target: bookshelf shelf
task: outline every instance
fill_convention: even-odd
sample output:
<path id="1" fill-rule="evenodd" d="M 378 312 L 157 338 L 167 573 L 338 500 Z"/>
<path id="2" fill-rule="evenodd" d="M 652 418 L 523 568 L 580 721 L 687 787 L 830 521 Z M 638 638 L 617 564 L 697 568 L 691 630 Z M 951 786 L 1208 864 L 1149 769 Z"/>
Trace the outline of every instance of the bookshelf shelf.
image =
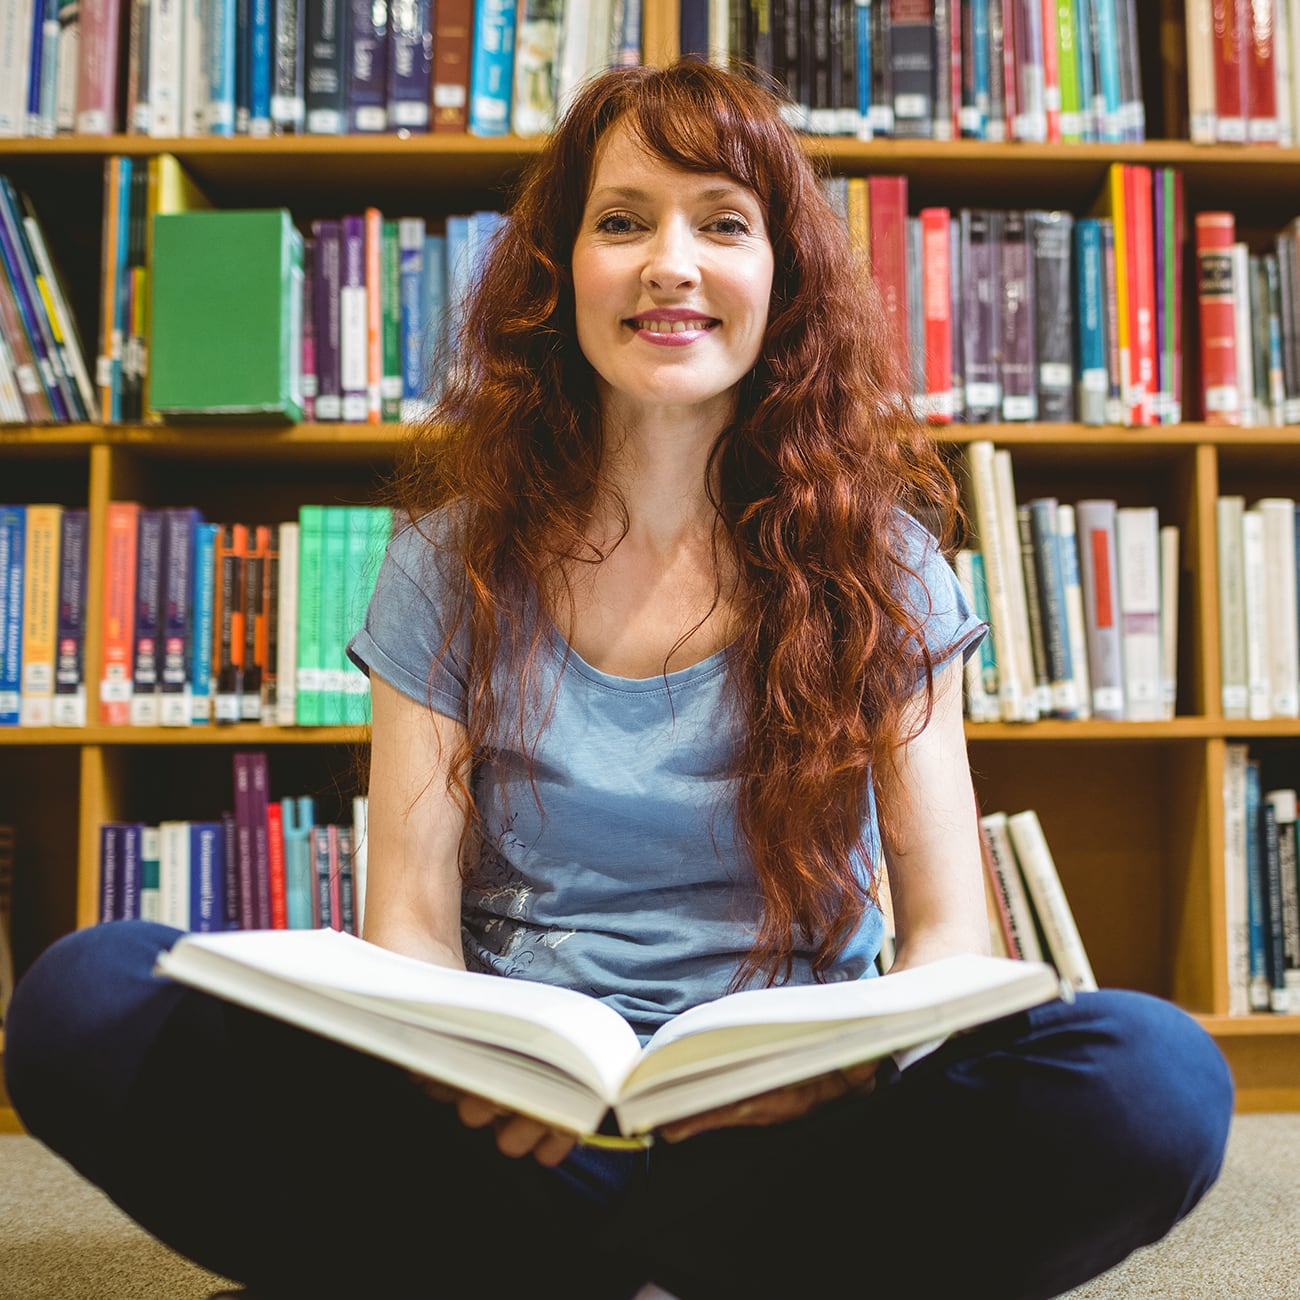
<path id="1" fill-rule="evenodd" d="M 1180 624 L 1179 716 L 1167 722 L 968 724 L 966 732 L 982 807 L 1038 810 L 1100 980 L 1171 997 L 1194 1013 L 1230 1054 L 1243 1108 L 1300 1106 L 1300 1016 L 1227 1017 L 1222 771 L 1226 744 L 1245 739 L 1300 758 L 1300 720 L 1227 721 L 1220 711 L 1214 500 L 1219 492 L 1300 494 L 1300 431 L 1294 427 L 1226 428 L 1195 422 L 1144 429 L 1039 423 L 933 426 L 932 433 L 954 459 L 976 438 L 1013 450 L 1019 488 L 1060 496 L 1115 495 L 1137 504 L 1154 500 L 1183 530 L 1185 588 Z M 286 206 L 300 223 L 374 204 L 390 215 L 442 216 L 500 204 L 507 187 L 543 144 L 540 138 L 439 135 L 178 139 L 122 136 L 0 140 L 0 169 L 35 200 L 64 267 L 85 344 L 94 350 L 104 160 L 174 154 L 219 207 Z M 169 815 L 228 778 L 230 748 L 269 748 L 284 790 L 343 787 L 353 781 L 367 734 L 362 728 L 249 727 L 0 729 L 0 821 L 16 824 L 20 849 L 17 953 L 21 964 L 64 929 L 93 922 L 98 895 L 97 826 L 120 815 Z M 0 428 L 0 498 L 89 505 L 93 526 L 102 528 L 108 501 L 133 497 L 161 506 L 196 498 L 216 519 L 322 501 L 365 502 L 392 464 L 402 426 L 349 424 L 80 426 Z M 1231 206 L 1244 233 L 1275 232 L 1300 212 L 1300 148 L 1200 146 L 1164 137 L 1127 145 L 1040 145 L 809 138 L 806 149 L 829 174 L 906 174 L 911 212 L 927 206 L 1093 210 L 1112 162 L 1179 168 L 1189 211 Z M 646 57 L 661 63 L 676 46 L 677 0 L 650 0 L 646 7 Z M 1147 119 L 1163 124 L 1161 68 L 1152 60 Z M 89 590 L 103 581 L 103 548 L 95 539 Z M 93 594 L 87 663 L 100 648 Z M 1184 397 L 1194 391 L 1193 358 L 1188 355 Z M 1144 42 L 1157 24 L 1144 13 Z"/>

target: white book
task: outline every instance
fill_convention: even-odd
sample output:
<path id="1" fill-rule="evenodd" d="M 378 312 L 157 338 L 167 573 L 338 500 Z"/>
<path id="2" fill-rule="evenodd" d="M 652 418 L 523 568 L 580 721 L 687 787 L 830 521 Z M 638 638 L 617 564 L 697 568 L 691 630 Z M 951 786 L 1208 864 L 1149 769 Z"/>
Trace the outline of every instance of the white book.
<path id="1" fill-rule="evenodd" d="M 1137 721 L 1154 721 L 1163 717 L 1162 661 L 1160 639 L 1160 570 L 1158 513 L 1156 507 L 1118 507 L 1115 518 L 1120 634 L 1124 680 L 1125 718 Z"/>
<path id="2" fill-rule="evenodd" d="M 990 440 L 976 439 L 966 445 L 965 457 L 969 480 L 969 491 L 977 538 L 984 563 L 990 627 L 998 669 L 999 714 L 1003 721 L 1018 721 L 1023 717 L 1032 688 L 1032 680 L 1024 678 L 1019 667 L 1020 653 L 1015 644 L 1015 623 L 1012 612 L 1010 590 L 1013 574 L 1019 574 L 1018 546 L 1009 552 L 998 517 L 998 494 L 994 471 L 994 446 Z"/>
<path id="3" fill-rule="evenodd" d="M 0 333 L 0 421 L 18 424 L 26 423 L 26 414 L 18 389 L 11 353 L 4 336 Z"/>
<path id="4" fill-rule="evenodd" d="M 207 0 L 182 0 L 182 66 L 180 123 L 182 135 L 190 137 L 207 135 L 209 78 Z"/>
<path id="5" fill-rule="evenodd" d="M 1020 537 L 1011 453 L 1005 449 L 997 449 L 994 454 L 994 476 L 997 495 L 997 521 L 1003 532 L 1003 543 L 1008 557 L 1007 576 L 1013 631 L 1012 649 L 1017 656 L 1017 670 L 1026 687 L 1022 694 L 1020 721 L 1036 721 L 1040 713 L 1039 693 L 1037 688 Z"/>
<path id="6" fill-rule="evenodd" d="M 1233 272 L 1233 281 L 1238 290 L 1234 295 L 1234 333 L 1240 420 L 1241 427 L 1252 427 L 1262 423 L 1255 390 L 1253 357 L 1254 350 L 1249 287 L 1251 283 L 1248 246 L 1240 241 L 1233 244 L 1230 250 Z"/>
<path id="7" fill-rule="evenodd" d="M 166 820 L 159 823 L 159 918 L 162 923 L 184 930 L 190 930 L 191 913 L 190 822 L 181 820 Z"/>
<path id="8" fill-rule="evenodd" d="M 1118 720 L 1125 718 L 1124 677 L 1119 616 L 1115 521 L 1117 504 L 1111 499 L 1084 499 L 1075 504 L 1077 536 L 1087 644 L 1087 655 L 1093 714 L 1097 719 Z"/>
<path id="9" fill-rule="evenodd" d="M 1223 793 L 1225 830 L 1224 873 L 1228 1007 L 1229 1015 L 1249 1014 L 1250 950 L 1247 855 L 1246 767 L 1248 748 L 1245 744 L 1230 743 L 1225 746 L 1224 781 Z"/>
<path id="10" fill-rule="evenodd" d="M 0 0 L 0 136 L 18 137 L 27 134 L 27 106 L 34 0 Z"/>
<path id="11" fill-rule="evenodd" d="M 149 0 L 148 70 L 149 134 L 154 137 L 173 138 L 182 135 L 182 79 L 184 68 L 183 32 L 185 0 Z"/>
<path id="12" fill-rule="evenodd" d="M 1009 832 L 1008 815 L 1001 810 L 979 816 L 979 826 L 987 861 L 997 885 L 1011 932 L 1009 939 L 1010 955 L 1027 960 L 1041 960 L 1043 955 L 1034 916 L 1034 910 Z"/>
<path id="13" fill-rule="evenodd" d="M 956 1032 L 1061 996 L 1061 982 L 1050 966 L 979 955 L 955 956 L 886 977 L 742 991 L 690 1009 L 663 1025 L 644 1048 L 623 1017 L 595 997 L 562 987 L 430 965 L 330 929 L 187 934 L 157 958 L 157 972 L 581 1135 L 594 1134 L 609 1117 L 624 1136 L 647 1135 L 662 1124 Z"/>
<path id="14" fill-rule="evenodd" d="M 1291 718 L 1300 716 L 1300 639 L 1297 634 L 1297 595 L 1295 499 L 1280 497 L 1265 497 L 1254 503 L 1263 525 L 1264 598 L 1268 614 L 1267 650 L 1271 716 Z"/>
<path id="15" fill-rule="evenodd" d="M 1177 525 L 1161 525 L 1159 532 L 1160 564 L 1160 640 L 1162 717 L 1167 720 L 1174 719 L 1177 711 L 1177 683 L 1180 564 L 1180 531 Z"/>
<path id="16" fill-rule="evenodd" d="M 1082 588 L 1080 577 L 1074 505 L 1062 502 L 1057 509 L 1057 527 L 1063 579 L 1064 600 L 1071 656 L 1071 664 L 1075 682 L 1076 718 L 1086 719 L 1092 716 L 1091 691 L 1087 657 L 1087 640 Z"/>
<path id="17" fill-rule="evenodd" d="M 1269 675 L 1269 612 L 1266 602 L 1265 557 L 1263 519 L 1257 509 L 1249 508 L 1242 513 L 1242 544 L 1247 664 L 1248 718 L 1262 721 L 1271 717 L 1272 693 Z"/>
<path id="18" fill-rule="evenodd" d="M 161 868 L 161 831 L 159 825 L 144 825 L 141 829 L 141 842 L 140 855 L 142 876 L 139 890 L 140 920 L 161 921 L 161 886 L 159 879 L 154 879 L 151 883 L 147 883 L 143 863 L 150 862 Z"/>
<path id="19" fill-rule="evenodd" d="M 996 696 L 991 696 L 985 687 L 983 662 L 979 653 L 973 653 L 964 662 L 964 678 L 967 718 L 973 722 L 997 721 L 998 707 Z M 958 581 L 971 608 L 977 609 L 975 586 L 975 552 L 967 547 L 957 551 L 954 557 L 954 568 Z"/>
<path id="20" fill-rule="evenodd" d="M 277 626 L 276 699 L 276 723 L 281 726 L 292 726 L 296 723 L 298 599 L 299 575 L 299 524 L 295 521 L 284 521 L 279 526 L 279 564 Z"/>
<path id="21" fill-rule="evenodd" d="M 1077 991 L 1095 990 L 1098 986 L 1053 858 L 1036 812 L 1031 809 L 1008 816 L 1008 827 L 1018 860 L 1053 962 L 1064 981 Z"/>
<path id="22" fill-rule="evenodd" d="M 1212 0 L 1185 0 L 1185 25 L 1188 93 L 1189 97 L 1189 139 L 1194 144 L 1216 144 L 1215 84 L 1214 77 L 1214 39 L 1212 17 Z"/>
<path id="23" fill-rule="evenodd" d="M 1221 706 L 1225 719 L 1245 719 L 1248 715 L 1248 677 L 1244 563 L 1242 544 L 1242 518 L 1245 508 L 1245 498 L 1238 495 L 1223 495 L 1216 499 L 1216 538 L 1218 569 L 1218 615 L 1220 662 Z"/>

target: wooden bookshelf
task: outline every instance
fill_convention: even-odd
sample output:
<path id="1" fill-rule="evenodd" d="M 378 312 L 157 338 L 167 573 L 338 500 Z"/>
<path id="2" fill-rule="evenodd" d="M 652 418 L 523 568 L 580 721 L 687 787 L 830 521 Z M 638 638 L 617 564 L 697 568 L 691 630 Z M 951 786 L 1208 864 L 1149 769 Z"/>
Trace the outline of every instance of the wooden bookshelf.
<path id="1" fill-rule="evenodd" d="M 1182 528 L 1185 595 L 1180 614 L 1179 717 L 1160 723 L 1056 722 L 967 725 L 971 758 L 983 807 L 1038 810 L 1099 980 L 1172 998 L 1196 1015 L 1225 1050 L 1236 1074 L 1240 1109 L 1300 1109 L 1300 1016 L 1227 1016 L 1222 774 L 1227 743 L 1246 739 L 1300 755 L 1300 721 L 1227 722 L 1220 707 L 1214 502 L 1221 489 L 1300 493 L 1300 429 L 1226 429 L 1190 424 L 1139 429 L 1037 424 L 949 426 L 935 435 L 954 455 L 975 436 L 1012 449 L 1020 496 L 1040 490 L 1071 500 L 1092 492 L 1161 505 L 1161 518 Z M 266 728 L 234 727 L 0 730 L 0 820 L 18 827 L 15 949 L 20 970 L 60 933 L 94 921 L 98 895 L 97 828 L 104 820 L 211 814 L 229 795 L 229 754 L 235 747 L 267 747 L 276 793 L 313 789 L 346 794 L 365 732 L 355 728 Z M 87 350 L 94 351 L 103 163 L 112 154 L 174 153 L 219 206 L 284 205 L 302 222 L 375 203 L 390 214 L 439 215 L 496 205 L 540 141 L 447 136 L 160 140 L 119 138 L 0 139 L 0 169 L 34 197 L 68 279 Z M 90 509 L 92 540 L 101 537 L 108 501 L 129 496 L 159 505 L 193 501 L 213 517 L 283 517 L 307 501 L 364 502 L 390 469 L 399 427 L 314 424 L 257 428 L 244 426 L 0 428 L 1 497 L 14 501 L 56 500 Z M 1044 146 L 811 139 L 806 147 L 830 173 L 906 173 L 912 205 L 1092 208 L 1113 160 L 1180 168 L 1189 209 L 1230 204 L 1244 230 L 1277 230 L 1300 211 L 1300 149 L 1200 147 L 1169 139 L 1124 146 Z M 659 61 L 675 46 L 675 0 L 649 0 L 646 50 Z M 93 547 L 87 655 L 91 717 L 94 713 L 102 558 Z M 1159 103 L 1163 87 L 1147 83 L 1148 104 Z M 1158 49 L 1153 26 L 1142 37 Z"/>

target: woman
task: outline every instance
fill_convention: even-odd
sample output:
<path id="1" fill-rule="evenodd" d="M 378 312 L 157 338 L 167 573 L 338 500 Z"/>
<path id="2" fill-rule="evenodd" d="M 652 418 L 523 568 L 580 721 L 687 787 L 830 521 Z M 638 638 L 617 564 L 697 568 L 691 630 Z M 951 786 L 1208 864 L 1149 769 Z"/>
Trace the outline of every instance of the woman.
<path id="1" fill-rule="evenodd" d="M 430 432 L 412 442 L 404 476 L 409 521 L 393 540 L 353 656 L 370 674 L 373 694 L 366 939 L 425 960 L 576 987 L 608 1000 L 643 1036 L 685 1007 L 748 984 L 867 978 L 880 945 L 879 872 L 889 870 L 900 969 L 987 946 L 979 844 L 961 720 L 961 662 L 982 635 L 943 557 L 956 515 L 954 485 L 904 406 L 902 373 L 881 342 L 878 307 L 775 99 L 749 83 L 699 63 L 612 72 L 582 91 L 524 183 L 466 314 L 453 373 Z M 791 1087 L 671 1125 L 648 1154 L 577 1147 L 572 1137 L 158 980 L 148 970 L 174 932 L 128 922 L 67 936 L 37 961 L 14 996 L 6 1055 L 11 1095 L 27 1125 L 169 1244 L 265 1295 L 631 1296 L 651 1281 L 685 1299 L 844 1294 L 1051 1296 L 1099 1273 L 1177 1223 L 1218 1175 L 1233 1099 L 1227 1069 L 1209 1038 L 1185 1015 L 1155 998 L 1110 990 L 1034 1009 L 919 1053 Z"/>

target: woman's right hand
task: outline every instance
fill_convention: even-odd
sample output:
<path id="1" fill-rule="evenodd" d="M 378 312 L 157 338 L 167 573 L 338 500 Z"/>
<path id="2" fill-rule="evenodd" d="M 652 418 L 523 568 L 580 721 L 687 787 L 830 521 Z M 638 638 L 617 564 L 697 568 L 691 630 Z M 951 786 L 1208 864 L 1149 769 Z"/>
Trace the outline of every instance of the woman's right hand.
<path id="1" fill-rule="evenodd" d="M 412 1073 L 411 1077 L 426 1095 L 435 1101 L 455 1105 L 461 1122 L 470 1128 L 477 1129 L 490 1126 L 494 1128 L 497 1148 L 505 1157 L 516 1158 L 531 1155 L 538 1163 L 548 1167 L 557 1166 L 566 1159 L 578 1141 L 576 1134 L 550 1126 L 537 1119 L 511 1111 L 479 1095 L 467 1092 L 422 1075 Z"/>

